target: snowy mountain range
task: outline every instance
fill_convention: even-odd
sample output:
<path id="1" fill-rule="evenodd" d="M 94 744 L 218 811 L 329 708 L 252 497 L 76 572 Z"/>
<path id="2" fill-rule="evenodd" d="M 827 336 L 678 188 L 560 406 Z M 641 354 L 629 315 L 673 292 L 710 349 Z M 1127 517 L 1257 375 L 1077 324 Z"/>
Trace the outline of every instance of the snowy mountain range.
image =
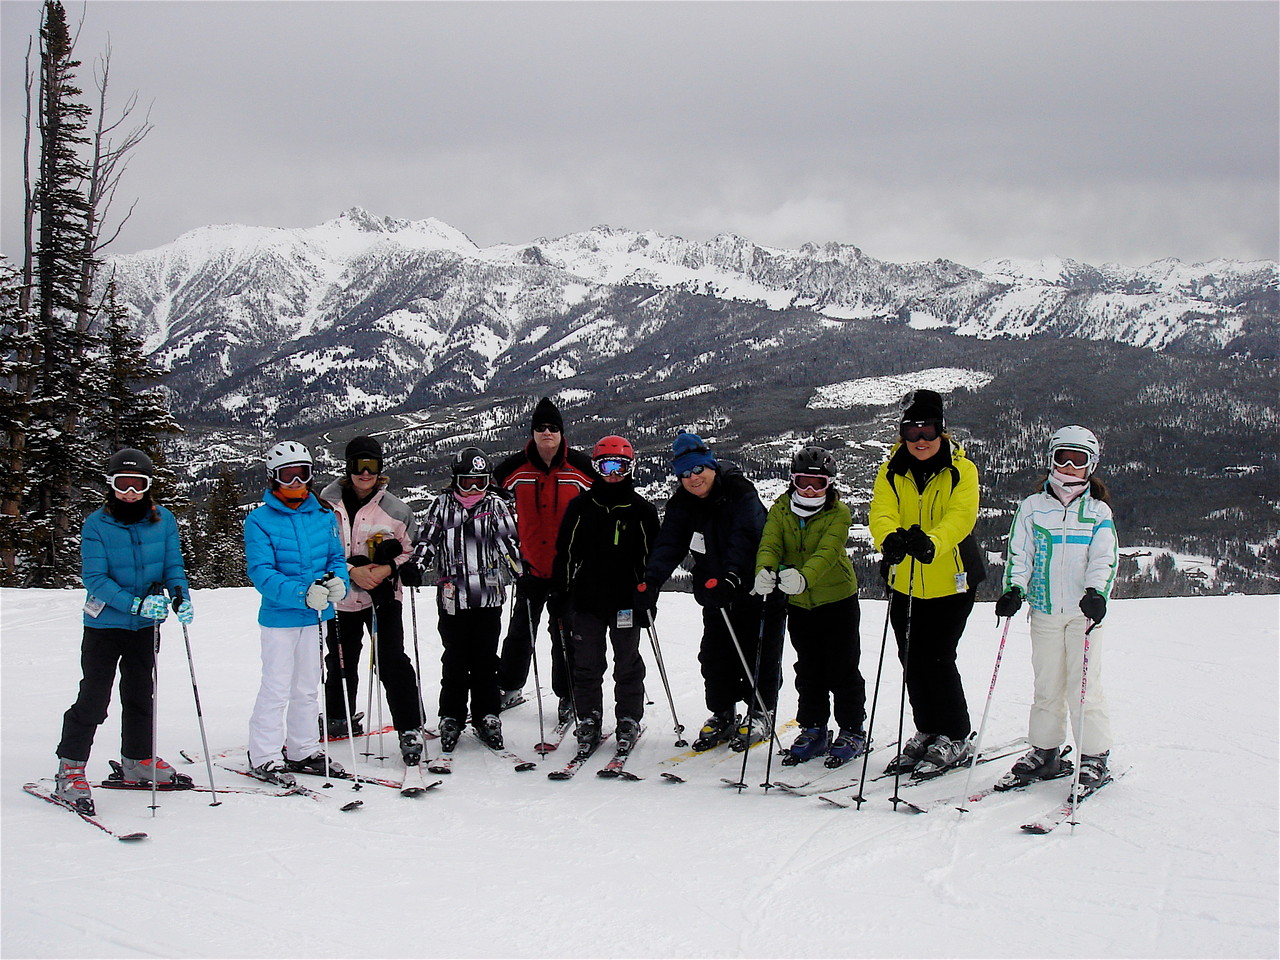
<path id="1" fill-rule="evenodd" d="M 1138 268 L 1060 260 L 992 260 L 971 268 L 944 260 L 900 265 L 876 260 L 847 244 L 806 245 L 797 250 L 772 249 L 729 234 L 703 242 L 606 227 L 522 244 L 480 248 L 459 230 L 435 220 L 404 221 L 352 209 L 321 225 L 302 229 L 214 226 L 191 231 L 165 247 L 112 259 L 103 276 L 112 276 L 157 362 L 169 372 L 175 410 L 182 419 L 273 427 L 282 423 L 325 424 L 464 398 L 532 382 L 560 382 L 609 367 L 616 382 L 667 380 L 686 358 L 770 350 L 780 336 L 799 338 L 859 321 L 952 333 L 972 339 L 1066 337 L 1111 341 L 1168 352 L 1273 354 L 1277 328 L 1277 264 L 1269 261 L 1184 264 L 1168 259 Z"/>

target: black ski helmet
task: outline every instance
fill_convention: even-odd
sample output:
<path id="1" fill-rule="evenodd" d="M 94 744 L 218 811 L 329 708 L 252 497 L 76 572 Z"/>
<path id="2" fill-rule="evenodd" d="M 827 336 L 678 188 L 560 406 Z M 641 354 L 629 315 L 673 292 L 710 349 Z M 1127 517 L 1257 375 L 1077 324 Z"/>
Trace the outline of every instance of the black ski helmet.
<path id="1" fill-rule="evenodd" d="M 455 454 L 452 461 L 451 472 L 452 477 L 468 475 L 489 475 L 491 471 L 489 459 L 481 448 L 473 446 L 469 446 L 462 449 Z"/>
<path id="2" fill-rule="evenodd" d="M 835 460 L 831 453 L 824 448 L 814 445 L 805 445 L 793 455 L 791 466 L 791 473 L 802 473 L 824 475 L 834 479 L 838 473 L 838 468 Z"/>
<path id="3" fill-rule="evenodd" d="M 154 477 L 154 469 L 152 460 L 145 452 L 132 448 L 124 448 L 113 454 L 109 459 L 106 470 L 106 475 L 111 476 L 117 474 L 131 474 Z"/>

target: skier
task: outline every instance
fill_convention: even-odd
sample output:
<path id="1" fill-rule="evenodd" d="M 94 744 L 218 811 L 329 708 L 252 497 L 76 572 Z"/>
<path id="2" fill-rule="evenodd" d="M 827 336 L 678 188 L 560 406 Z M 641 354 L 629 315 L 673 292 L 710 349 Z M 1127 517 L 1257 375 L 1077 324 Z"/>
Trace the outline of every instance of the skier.
<path id="1" fill-rule="evenodd" d="M 970 719 L 956 660 L 957 646 L 972 608 L 981 573 L 963 545 L 975 526 L 979 500 L 978 470 L 947 431 L 941 395 L 924 389 L 909 394 L 899 430 L 900 440 L 877 471 L 869 513 L 870 532 L 884 559 L 890 591 L 890 614 L 917 730 L 889 766 L 889 772 L 910 772 L 914 779 L 927 779 L 967 760 L 972 750 Z"/>
<path id="2" fill-rule="evenodd" d="M 497 652 L 506 585 L 514 582 L 523 571 L 515 519 L 502 496 L 494 488 L 489 458 L 479 447 L 468 446 L 453 456 L 450 485 L 430 504 L 409 565 L 401 567 L 401 581 L 408 586 L 420 586 L 425 570 L 437 585 L 438 627 L 442 643 L 439 735 L 442 752 L 451 754 L 462 732 L 470 697 L 470 714 L 476 735 L 490 748 L 500 750 L 504 746 L 499 712 L 498 661 Z"/>
<path id="3" fill-rule="evenodd" d="M 551 577 L 556 538 L 561 521 L 570 501 L 591 486 L 593 477 L 589 457 L 566 443 L 562 416 L 553 402 L 544 396 L 533 409 L 530 428 L 531 438 L 522 451 L 504 460 L 494 471 L 494 482 L 514 497 L 517 524 L 526 571 L 516 583 L 516 601 L 502 646 L 499 674 L 503 710 L 520 702 L 528 676 L 538 623 L 545 605 Z M 552 690 L 559 700 L 558 721 L 565 725 L 572 720 L 571 688 L 558 621 L 549 618 Z"/>
<path id="4" fill-rule="evenodd" d="M 802 730 L 789 749 L 787 760 L 794 764 L 827 753 L 829 766 L 837 766 L 864 754 L 869 743 L 865 729 L 865 684 L 860 671 L 859 609 L 856 577 L 846 549 L 851 521 L 850 508 L 840 500 L 836 486 L 837 466 L 833 456 L 821 446 L 806 445 L 794 454 L 791 465 L 791 484 L 771 506 L 755 562 L 754 590 L 766 596 L 776 588 L 788 597 L 788 629 L 796 654 L 797 719 Z M 833 706 L 838 732 L 833 741 L 827 728 Z"/>
<path id="5" fill-rule="evenodd" d="M 606 633 L 612 643 L 614 658 L 615 739 L 619 754 L 628 752 L 639 736 L 644 707 L 645 666 L 639 652 L 640 626 L 635 620 L 633 599 L 659 525 L 656 508 L 634 489 L 632 477 L 635 455 L 631 443 L 613 434 L 602 438 L 593 449 L 592 464 L 597 476 L 590 489 L 569 504 L 558 535 L 548 609 L 553 617 L 564 619 L 569 630 L 568 650 L 577 720 L 575 732 L 579 754 L 591 753 L 600 742 L 603 711 L 603 677 L 606 667 Z"/>
<path id="6" fill-rule="evenodd" d="M 251 768 L 260 777 L 292 786 L 294 773 L 343 776 L 345 771 L 322 752 L 318 739 L 319 693 L 322 657 L 320 624 L 334 617 L 333 605 L 347 594 L 348 574 L 337 520 L 332 510 L 313 492 L 313 458 L 308 448 L 294 440 L 275 444 L 265 457 L 269 484 L 258 507 L 245 516 L 244 529 L 247 573 L 261 597 L 259 615 L 262 670 L 260 686 L 251 717 L 248 753 Z"/>
<path id="7" fill-rule="evenodd" d="M 698 435 L 682 431 L 673 441 L 671 467 L 679 483 L 669 501 L 637 594 L 636 611 L 642 623 L 654 612 L 660 589 L 685 557 L 691 555 L 694 596 L 702 608 L 702 633 L 699 656 L 706 706 L 712 712 L 691 747 L 703 752 L 727 740 L 736 751 L 771 737 L 781 679 L 780 674 L 783 627 L 782 604 L 768 604 L 751 592 L 755 560 L 767 514 L 755 488 L 736 464 L 718 460 Z M 745 671 L 725 622 L 725 611 L 747 662 L 754 665 L 758 656 L 761 669 L 755 686 L 768 711 L 762 711 L 753 694 L 753 677 Z M 739 702 L 745 704 L 741 722 L 736 708 Z M 764 645 L 757 655 L 763 629 Z"/>
<path id="8" fill-rule="evenodd" d="M 412 662 L 405 652 L 401 591 L 396 570 L 408 560 L 417 529 L 411 508 L 387 490 L 388 477 L 383 474 L 383 450 L 377 439 L 359 436 L 348 443 L 344 451 L 346 474 L 323 489 L 321 498 L 332 507 L 338 519 L 352 589 L 337 605 L 337 616 L 330 623 L 326 664 L 326 711 L 329 736 L 341 736 L 360 731 L 355 719 L 356 731 L 347 731 L 347 714 L 354 715 L 358 685 L 358 667 L 366 626 L 377 642 L 376 663 L 398 738 L 403 761 L 410 766 L 419 764 L 423 750 L 422 725 L 418 685 Z M 347 701 L 343 700 L 344 673 Z"/>
<path id="9" fill-rule="evenodd" d="M 1067 718 L 1069 712 L 1079 753 L 1081 794 L 1092 792 L 1106 780 L 1112 738 L 1108 709 L 1101 682 L 1100 629 L 1118 566 L 1118 544 L 1108 492 L 1096 473 L 1101 450 L 1096 435 L 1080 425 L 1068 425 L 1054 432 L 1048 446 L 1049 467 L 1040 491 L 1021 501 L 1009 532 L 1003 594 L 996 603 L 997 617 L 1013 617 L 1025 598 L 1029 604 L 1034 690 L 1027 737 L 1032 747 L 999 782 L 1006 789 L 1072 772 L 1070 761 L 1063 760 Z M 1082 674 L 1086 632 L 1089 637 L 1088 668 L 1083 720 L 1068 706 Z"/>
<path id="10" fill-rule="evenodd" d="M 76 702 L 64 713 L 61 739 L 57 747 L 56 795 L 88 815 L 95 811 L 85 770 L 97 728 L 105 720 L 118 662 L 120 673 L 122 771 L 126 782 L 141 784 L 189 785 L 192 781 L 155 756 L 153 738 L 155 632 L 167 616 L 170 604 L 160 589 L 166 586 L 175 597 L 180 589 L 184 598 L 175 610 L 182 624 L 192 623 L 193 614 L 175 517 L 169 510 L 154 503 L 150 492 L 154 473 L 152 461 L 144 452 L 127 447 L 111 455 L 106 468 L 108 487 L 104 504 L 85 519 L 81 531 L 81 573 L 86 592 L 81 653 L 82 677 Z"/>

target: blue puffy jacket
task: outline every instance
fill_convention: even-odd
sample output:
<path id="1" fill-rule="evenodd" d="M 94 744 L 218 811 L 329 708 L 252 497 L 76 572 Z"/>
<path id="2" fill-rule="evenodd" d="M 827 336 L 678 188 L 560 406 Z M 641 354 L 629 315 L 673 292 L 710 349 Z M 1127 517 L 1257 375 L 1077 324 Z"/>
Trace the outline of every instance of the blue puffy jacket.
<path id="1" fill-rule="evenodd" d="M 137 630 L 153 626 L 156 621 L 130 613 L 134 600 L 145 596 L 153 583 L 163 583 L 171 592 L 179 587 L 186 596 L 189 592 L 180 545 L 177 523 L 172 513 L 164 507 L 155 506 L 151 516 L 130 524 L 121 523 L 104 508 L 94 511 L 84 521 L 81 532 L 81 575 L 87 594 L 83 625 L 101 628 Z M 90 613 L 100 603 L 105 604 L 95 617 Z"/>
<path id="2" fill-rule="evenodd" d="M 297 627 L 315 623 L 317 611 L 306 606 L 305 595 L 310 585 L 330 571 L 350 585 L 336 515 L 312 494 L 295 510 L 287 507 L 269 490 L 264 493 L 262 504 L 247 515 L 244 522 L 247 574 L 262 596 L 258 622 L 265 627 Z M 320 612 L 322 620 L 333 618 L 335 608 L 331 605 Z"/>

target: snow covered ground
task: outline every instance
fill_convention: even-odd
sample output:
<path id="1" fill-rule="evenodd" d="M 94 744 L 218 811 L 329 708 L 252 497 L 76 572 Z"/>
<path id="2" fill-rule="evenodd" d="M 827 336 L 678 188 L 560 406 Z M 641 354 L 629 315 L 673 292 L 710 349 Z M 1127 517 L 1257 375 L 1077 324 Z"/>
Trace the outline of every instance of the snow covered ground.
<path id="1" fill-rule="evenodd" d="M 892 810 L 886 780 L 872 785 L 861 811 L 759 789 L 767 754 L 753 750 L 743 794 L 718 782 L 738 767 L 701 757 L 682 766 L 688 784 L 661 780 L 656 762 L 675 753 L 669 712 L 652 662 L 648 730 L 630 764 L 643 783 L 597 779 L 594 764 L 569 783 L 546 780 L 557 754 L 522 775 L 465 738 L 444 786 L 416 800 L 373 785 L 360 792 L 364 809 L 343 814 L 337 802 L 227 794 L 217 808 L 204 793 L 166 794 L 153 818 L 148 794 L 96 791 L 99 814 L 114 827 L 150 833 L 142 843 L 117 843 L 67 812 L 24 795 L 22 782 L 52 775 L 61 714 L 74 697 L 78 668 L 80 591 L 0 591 L 3 638 L 3 957 L 179 957 L 889 957 L 1275 957 L 1278 951 L 1277 742 L 1278 602 L 1275 596 L 1118 601 L 1106 621 L 1107 675 L 1117 738 L 1115 764 L 1133 769 L 1081 809 L 1081 824 L 1041 838 L 1022 834 L 1017 825 L 1052 805 L 1066 789 L 1061 782 L 978 803 L 964 819 L 949 809 L 918 816 Z M 243 744 L 258 675 L 254 592 L 198 590 L 191 636 L 210 746 Z M 705 716 L 696 661 L 697 611 L 689 595 L 663 595 L 659 625 L 680 718 L 692 730 Z M 200 745 L 181 632 L 173 620 L 164 628 L 159 699 L 162 756 Z M 1030 694 L 1026 620 L 1013 622 L 986 737 L 992 743 L 1023 734 Z M 990 604 L 981 604 L 962 644 L 962 666 L 976 726 L 981 714 L 999 638 Z M 508 746 L 536 759 L 537 711 L 532 701 L 504 715 Z M 882 743 L 896 735 L 898 671 L 889 654 L 874 735 Z M 429 602 L 421 602 L 419 620 L 428 704 L 436 698 L 439 653 Z M 863 600 L 863 665 L 871 688 L 883 624 L 883 601 Z M 115 702 L 89 768 L 101 780 L 119 745 Z M 960 791 L 963 773 L 909 792 L 921 800 Z M 984 786 L 1005 768 L 1004 760 L 977 769 L 974 785 Z M 795 710 L 789 665 L 781 710 Z M 364 769 L 394 777 L 395 762 Z M 348 799 L 351 786 L 339 783 L 329 794 Z M 204 782 L 204 765 L 181 767 Z"/>

